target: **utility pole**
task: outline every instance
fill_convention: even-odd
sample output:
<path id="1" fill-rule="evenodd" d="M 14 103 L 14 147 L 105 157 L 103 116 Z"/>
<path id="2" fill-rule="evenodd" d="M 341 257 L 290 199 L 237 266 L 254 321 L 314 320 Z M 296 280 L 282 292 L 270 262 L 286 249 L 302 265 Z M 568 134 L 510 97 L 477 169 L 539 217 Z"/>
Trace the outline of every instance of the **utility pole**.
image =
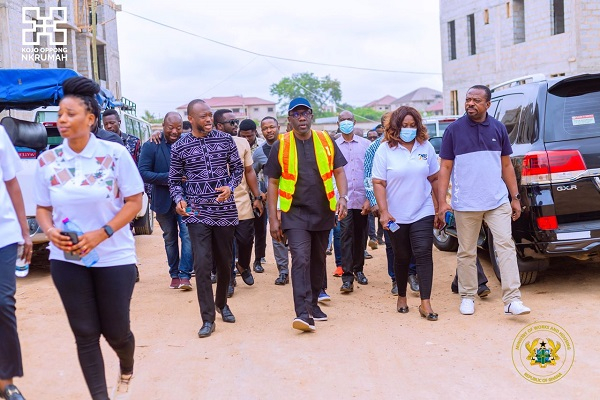
<path id="1" fill-rule="evenodd" d="M 91 12 L 92 38 L 92 60 L 93 74 L 93 78 L 95 82 L 99 83 L 98 61 L 97 46 L 97 21 L 96 14 L 97 0 L 91 0 Z"/>

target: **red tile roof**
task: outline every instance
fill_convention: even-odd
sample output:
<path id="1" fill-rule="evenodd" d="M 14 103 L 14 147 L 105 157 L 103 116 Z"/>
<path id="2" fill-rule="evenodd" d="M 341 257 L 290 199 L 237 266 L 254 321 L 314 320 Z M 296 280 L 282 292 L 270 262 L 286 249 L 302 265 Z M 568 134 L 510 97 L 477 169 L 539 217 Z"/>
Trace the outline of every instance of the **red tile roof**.
<path id="1" fill-rule="evenodd" d="M 231 96 L 226 97 L 213 97 L 208 99 L 204 99 L 207 104 L 212 108 L 227 108 L 243 106 L 268 105 L 276 105 L 275 102 L 255 97 Z M 187 108 L 187 103 L 178 107 L 177 109 L 182 109 Z"/>
<path id="2" fill-rule="evenodd" d="M 375 100 L 363 106 L 367 108 L 382 105 L 389 105 L 397 99 L 391 95 L 387 95 L 381 98 L 382 99 Z"/>

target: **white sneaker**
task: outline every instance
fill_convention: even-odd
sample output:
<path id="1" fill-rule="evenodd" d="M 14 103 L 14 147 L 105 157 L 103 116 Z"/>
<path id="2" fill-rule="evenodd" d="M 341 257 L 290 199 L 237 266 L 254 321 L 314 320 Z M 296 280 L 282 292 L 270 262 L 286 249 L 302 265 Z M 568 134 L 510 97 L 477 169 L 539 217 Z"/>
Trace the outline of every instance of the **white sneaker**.
<path id="1" fill-rule="evenodd" d="M 504 305 L 504 310 L 505 314 L 510 315 L 520 315 L 529 314 L 531 310 L 523 304 L 523 302 L 519 300 L 515 300 L 509 304 L 505 306 Z"/>
<path id="2" fill-rule="evenodd" d="M 461 314 L 466 315 L 470 315 L 474 314 L 475 309 L 474 304 L 474 300 L 472 299 L 464 298 L 461 300 L 460 309 L 459 307 Z"/>
<path id="3" fill-rule="evenodd" d="M 113 400 L 125 400 L 130 399 L 131 393 L 131 383 L 133 376 L 132 374 L 127 374 L 127 375 L 119 373 L 117 382 L 113 390 L 111 398 Z"/>

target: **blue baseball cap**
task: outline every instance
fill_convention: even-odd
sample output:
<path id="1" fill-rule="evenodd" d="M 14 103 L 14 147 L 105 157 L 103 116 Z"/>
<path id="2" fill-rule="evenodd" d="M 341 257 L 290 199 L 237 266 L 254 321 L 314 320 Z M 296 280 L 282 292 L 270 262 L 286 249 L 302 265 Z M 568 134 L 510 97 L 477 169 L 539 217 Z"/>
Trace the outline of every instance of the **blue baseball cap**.
<path id="1" fill-rule="evenodd" d="M 287 111 L 291 111 L 295 108 L 301 106 L 307 107 L 308 109 L 312 110 L 312 108 L 308 100 L 304 98 L 300 97 L 293 99 L 290 103 Z"/>

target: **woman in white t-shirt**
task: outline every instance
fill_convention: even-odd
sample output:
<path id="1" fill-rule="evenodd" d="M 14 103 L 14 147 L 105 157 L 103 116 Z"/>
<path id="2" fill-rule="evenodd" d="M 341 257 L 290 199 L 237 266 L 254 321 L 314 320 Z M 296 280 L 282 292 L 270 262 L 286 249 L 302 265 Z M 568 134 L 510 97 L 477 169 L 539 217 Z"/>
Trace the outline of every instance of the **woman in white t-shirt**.
<path id="1" fill-rule="evenodd" d="M 401 107 L 390 114 L 385 126 L 385 138 L 375 155 L 373 163 L 372 176 L 374 192 L 380 212 L 380 222 L 385 229 L 392 230 L 390 235 L 394 252 L 394 269 L 398 287 L 397 311 L 406 314 L 409 310 L 407 303 L 406 290 L 409 263 L 412 255 L 415 257 L 417 273 L 419 279 L 421 303 L 419 307 L 420 315 L 430 321 L 436 321 L 439 315 L 433 311 L 430 302 L 433 272 L 432 248 L 433 242 L 433 226 L 438 224 L 434 204 L 437 193 L 437 179 L 439 167 L 435 150 L 428 140 L 427 130 L 422 123 L 422 119 L 418 111 L 411 107 Z M 394 226 L 390 229 L 388 223 L 397 224 L 399 228 L 394 231 Z M 435 196 L 431 195 L 432 189 Z"/>
<path id="2" fill-rule="evenodd" d="M 16 175 L 21 166 L 21 161 L 3 126 L 0 124 L 0 398 L 6 398 L 23 399 L 19 391 L 13 384 L 13 378 L 23 376 L 23 371 L 20 344 L 17 329 L 15 310 L 16 277 L 15 272 L 18 245 L 23 244 L 23 257 L 28 264 L 31 260 L 32 246 L 21 191 Z"/>
<path id="3" fill-rule="evenodd" d="M 75 336 L 80 364 L 92 399 L 108 399 L 104 367 L 99 341 L 101 334 L 117 354 L 120 362 L 120 375 L 114 388 L 117 395 L 128 391 L 133 371 L 134 337 L 130 329 L 130 303 L 136 276 L 135 264 L 136 260 L 134 239 L 128 225 L 141 208 L 144 186 L 134 161 L 123 145 L 97 139 L 90 131 L 100 112 L 95 96 L 99 90 L 99 85 L 84 77 L 72 77 L 63 83 L 64 98 L 60 102 L 57 125 L 64 144 L 39 155 L 36 177 L 36 197 L 38 222 L 50 241 L 51 274 L 64 306 L 72 330 Z M 79 234 L 77 244 L 72 243 L 70 237 L 61 234 L 65 229 L 62 222 L 67 218 L 77 225 L 84 234 Z M 100 259 L 89 268 L 83 262 L 66 258 L 70 251 L 84 257 L 95 250 Z"/>

